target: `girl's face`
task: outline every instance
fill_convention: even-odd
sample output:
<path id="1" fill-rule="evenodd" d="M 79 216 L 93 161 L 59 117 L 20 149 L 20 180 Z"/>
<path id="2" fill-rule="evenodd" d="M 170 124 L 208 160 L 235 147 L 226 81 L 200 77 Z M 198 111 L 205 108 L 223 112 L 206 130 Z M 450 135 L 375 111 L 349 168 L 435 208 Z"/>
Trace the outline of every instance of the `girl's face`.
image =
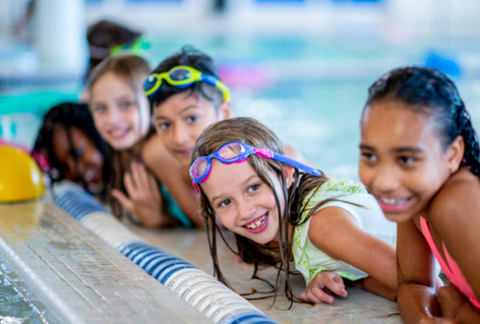
<path id="1" fill-rule="evenodd" d="M 216 214 L 224 226 L 233 232 L 250 239 L 260 244 L 265 244 L 278 239 L 279 227 L 279 220 L 276 200 L 273 191 L 267 184 L 262 181 L 249 162 L 224 164 L 213 158 L 211 172 L 206 181 L 201 186 Z M 281 185 L 278 177 L 271 171 L 268 176 L 273 180 L 275 191 L 280 195 L 280 210 L 284 209 L 285 202 L 282 194 Z"/>
<path id="2" fill-rule="evenodd" d="M 90 106 L 96 127 L 103 139 L 117 151 L 128 149 L 134 145 L 147 134 L 150 121 L 148 101 L 146 97 L 141 93 L 136 93 L 128 83 L 120 77 L 112 72 L 108 72 L 97 80 L 91 91 L 91 95 Z"/>
<path id="3" fill-rule="evenodd" d="M 189 166 L 192 152 L 196 141 L 204 129 L 213 123 L 230 117 L 231 113 L 230 102 L 224 101 L 216 111 L 212 103 L 201 95 L 189 95 L 190 91 L 185 91 L 174 95 L 170 97 L 162 103 L 154 108 L 153 116 L 153 120 L 157 133 L 160 137 L 168 150 L 181 164 L 187 167 Z"/>
<path id="4" fill-rule="evenodd" d="M 82 131 L 75 127 L 71 127 L 70 130 L 72 143 L 70 144 L 65 127 L 61 125 L 55 125 L 53 131 L 52 145 L 53 151 L 58 160 L 63 166 L 65 178 L 78 183 L 93 194 L 101 192 L 104 188 L 103 175 L 104 160 L 102 154 L 90 139 Z M 76 162 L 74 155 L 76 155 Z"/>
<path id="5" fill-rule="evenodd" d="M 359 175 L 361 180 L 369 189 L 376 198 L 388 219 L 398 222 L 403 222 L 424 213 L 429 202 L 450 175 L 452 171 L 456 171 L 458 167 L 455 163 L 455 149 L 450 146 L 446 150 L 435 128 L 435 121 L 428 114 L 416 113 L 400 102 L 391 101 L 374 103 L 366 109 L 361 119 L 361 134 Z"/>

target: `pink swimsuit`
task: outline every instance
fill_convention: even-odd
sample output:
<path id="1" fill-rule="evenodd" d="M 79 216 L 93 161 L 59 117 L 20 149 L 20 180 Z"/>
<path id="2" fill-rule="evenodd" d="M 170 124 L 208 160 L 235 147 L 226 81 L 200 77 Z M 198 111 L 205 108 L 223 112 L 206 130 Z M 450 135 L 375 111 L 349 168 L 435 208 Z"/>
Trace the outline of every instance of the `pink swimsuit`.
<path id="1" fill-rule="evenodd" d="M 442 240 L 442 245 L 445 256 L 447 260 L 445 261 L 442 257 L 436 246 L 431 234 L 427 221 L 422 217 L 420 217 L 420 223 L 423 235 L 428 243 L 435 256 L 440 264 L 442 271 L 450 280 L 470 301 L 476 308 L 480 309 L 480 302 L 476 297 L 474 292 L 463 275 L 459 267 L 453 258 L 449 254 L 444 242 Z"/>

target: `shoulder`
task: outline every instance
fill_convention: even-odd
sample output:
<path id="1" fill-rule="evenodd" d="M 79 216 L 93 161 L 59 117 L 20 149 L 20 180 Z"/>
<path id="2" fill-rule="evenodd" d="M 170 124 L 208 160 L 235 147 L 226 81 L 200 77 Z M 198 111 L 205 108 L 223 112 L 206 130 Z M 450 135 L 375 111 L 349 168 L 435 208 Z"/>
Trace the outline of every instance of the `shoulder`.
<path id="1" fill-rule="evenodd" d="M 143 161 L 149 166 L 153 165 L 160 161 L 167 159 L 169 154 L 160 138 L 154 134 L 147 139 L 143 147 L 141 152 Z"/>
<path id="2" fill-rule="evenodd" d="M 429 207 L 429 211 L 430 221 L 434 222 L 434 223 L 445 220 L 444 217 L 451 220 L 453 215 L 460 218 L 463 216 L 471 217 L 477 214 L 480 218 L 480 179 L 472 173 L 466 168 L 462 168 L 448 179 L 433 198 Z"/>

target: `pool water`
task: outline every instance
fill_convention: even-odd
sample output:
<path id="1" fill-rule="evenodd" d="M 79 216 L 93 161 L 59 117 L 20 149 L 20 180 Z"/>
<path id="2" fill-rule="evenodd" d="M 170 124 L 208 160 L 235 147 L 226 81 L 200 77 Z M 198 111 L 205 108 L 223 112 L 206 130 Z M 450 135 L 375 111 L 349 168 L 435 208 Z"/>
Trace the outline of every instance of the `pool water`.
<path id="1" fill-rule="evenodd" d="M 383 73 L 398 66 L 431 63 L 433 56 L 438 67 L 453 75 L 478 130 L 480 123 L 480 45 L 465 40 L 448 42 L 449 48 L 444 46 L 445 40 L 434 40 L 417 43 L 396 42 L 369 38 L 355 38 L 349 39 L 291 35 L 276 36 L 230 35 L 219 34 L 206 36 L 192 35 L 146 35 L 152 46 L 147 58 L 154 69 L 163 58 L 179 51 L 183 45 L 190 44 L 207 53 L 215 60 L 223 80 L 231 89 L 232 104 L 235 116 L 249 116 L 259 119 L 273 129 L 284 142 L 296 148 L 311 162 L 333 176 L 357 179 L 357 174 L 360 114 L 367 96 L 367 87 Z M 2 116 L 2 97 L 0 97 L 0 137 L 30 147 L 40 123 L 39 119 L 33 120 L 31 115 L 24 111 L 18 115 L 11 114 Z M 42 107 L 38 111 L 44 112 L 58 99 L 72 100 L 78 96 L 80 89 L 72 89 L 71 94 L 57 93 L 49 89 L 20 97 L 27 98 L 27 104 L 21 104 L 23 108 L 37 105 Z"/>
<path id="2" fill-rule="evenodd" d="M 34 324 L 57 323 L 58 322 L 47 309 L 45 305 L 35 296 L 32 293 L 26 285 L 6 263 L 0 261 L 0 324 L 17 324 L 30 323 Z"/>

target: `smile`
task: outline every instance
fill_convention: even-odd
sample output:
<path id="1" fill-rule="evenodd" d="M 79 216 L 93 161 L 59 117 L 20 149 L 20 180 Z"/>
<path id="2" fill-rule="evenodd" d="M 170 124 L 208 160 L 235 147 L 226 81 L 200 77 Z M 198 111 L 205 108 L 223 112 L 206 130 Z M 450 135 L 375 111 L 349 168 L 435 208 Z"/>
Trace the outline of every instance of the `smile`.
<path id="1" fill-rule="evenodd" d="M 130 132 L 130 128 L 129 127 L 125 127 L 127 128 L 115 129 L 108 131 L 108 135 L 109 134 L 111 138 L 116 139 L 120 139 L 124 137 Z"/>
<path id="2" fill-rule="evenodd" d="M 395 198 L 377 197 L 377 200 L 380 206 L 385 213 L 397 213 L 402 212 L 410 207 L 412 200 L 412 198 L 405 198 L 401 199 L 399 198 Z"/>
<path id="3" fill-rule="evenodd" d="M 261 232 L 265 230 L 268 225 L 268 218 L 269 214 L 268 212 L 262 216 L 259 217 L 248 223 L 243 226 L 246 230 L 254 234 L 260 233 Z"/>
<path id="4" fill-rule="evenodd" d="M 380 197 L 379 200 L 381 200 L 383 203 L 391 205 L 400 204 L 402 204 L 408 201 L 408 199 L 400 199 L 388 198 Z"/>

